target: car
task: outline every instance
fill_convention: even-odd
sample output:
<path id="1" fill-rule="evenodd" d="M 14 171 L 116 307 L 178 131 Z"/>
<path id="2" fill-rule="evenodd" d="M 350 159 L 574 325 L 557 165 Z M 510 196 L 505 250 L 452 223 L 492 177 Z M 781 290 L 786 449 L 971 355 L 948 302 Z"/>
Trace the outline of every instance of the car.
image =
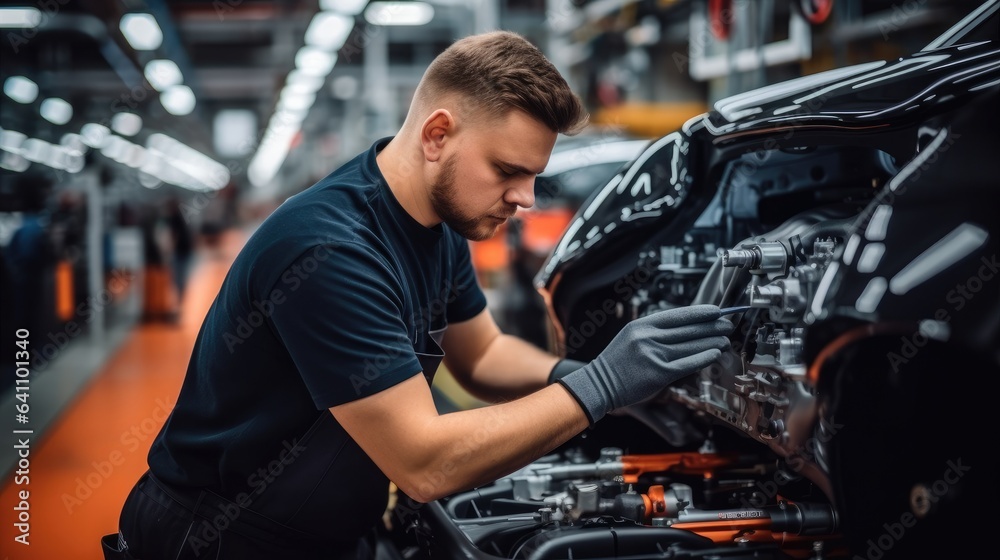
<path id="1" fill-rule="evenodd" d="M 654 141 L 584 202 L 534 278 L 557 332 L 555 342 L 562 355 L 584 361 L 594 358 L 628 321 L 660 310 L 701 303 L 725 307 L 734 324 L 731 347 L 718 362 L 670 385 L 639 405 L 617 412 L 537 461 L 491 484 L 424 505 L 403 499 L 396 518 L 407 530 L 414 558 L 522 559 L 977 558 L 992 556 L 990 507 L 997 503 L 999 466 L 992 444 L 1000 370 L 1000 184 L 1000 48 L 997 0 L 989 0 L 919 52 L 894 60 L 870 62 L 786 81 L 724 99 L 676 131 Z"/>
<path id="2" fill-rule="evenodd" d="M 572 215 L 597 189 L 605 185 L 609 179 L 626 164 L 634 160 L 652 141 L 648 138 L 636 138 L 619 134 L 613 130 L 573 136 L 560 136 L 544 171 L 535 178 L 535 210 L 543 210 L 560 207 L 570 210 Z M 553 247 L 547 247 L 545 253 L 549 253 Z"/>

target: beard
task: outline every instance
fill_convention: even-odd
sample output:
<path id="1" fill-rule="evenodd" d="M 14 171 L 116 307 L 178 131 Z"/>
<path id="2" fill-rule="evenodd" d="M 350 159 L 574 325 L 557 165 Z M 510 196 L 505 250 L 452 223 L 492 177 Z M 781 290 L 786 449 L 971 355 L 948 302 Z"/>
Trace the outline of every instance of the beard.
<path id="1" fill-rule="evenodd" d="M 497 229 L 504 221 L 515 213 L 516 206 L 507 207 L 506 205 L 494 212 L 481 216 L 469 216 L 456 202 L 458 188 L 455 181 L 457 162 L 457 155 L 453 155 L 443 163 L 440 178 L 431 186 L 430 195 L 432 206 L 437 215 L 452 229 L 465 238 L 474 241 L 482 241 L 493 237 Z"/>

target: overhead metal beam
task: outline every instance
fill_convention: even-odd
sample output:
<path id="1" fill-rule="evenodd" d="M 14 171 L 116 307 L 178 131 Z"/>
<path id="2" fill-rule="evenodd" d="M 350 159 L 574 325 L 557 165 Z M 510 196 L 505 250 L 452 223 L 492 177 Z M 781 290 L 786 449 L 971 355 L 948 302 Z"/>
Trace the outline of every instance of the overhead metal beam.
<path id="1" fill-rule="evenodd" d="M 163 42 L 161 48 L 166 57 L 174 61 L 180 69 L 185 78 L 185 84 L 191 88 L 197 98 L 201 96 L 200 86 L 195 75 L 194 68 L 191 62 L 186 49 L 181 41 L 172 15 L 163 0 L 146 0 L 147 7 L 156 20 L 163 35 Z"/>
<path id="2" fill-rule="evenodd" d="M 144 84 L 141 70 L 137 69 L 134 62 L 119 46 L 109 34 L 105 23 L 93 15 L 79 14 L 58 13 L 48 18 L 38 30 L 39 33 L 60 33 L 67 32 L 78 33 L 92 39 L 97 45 L 102 55 L 118 79 L 109 80 L 120 93 L 122 82 L 129 89 L 140 87 Z"/>
<path id="3" fill-rule="evenodd" d="M 218 68 L 197 70 L 195 73 L 201 85 L 202 95 L 199 101 L 209 101 L 233 99 L 248 99 L 261 97 L 261 92 L 273 91 L 275 82 L 281 78 L 283 71 L 273 68 L 249 68 Z M 109 70 L 68 70 L 47 72 L 45 83 L 68 95 L 85 94 L 100 97 L 117 98 L 123 91 L 127 91 L 116 78 L 115 73 Z"/>

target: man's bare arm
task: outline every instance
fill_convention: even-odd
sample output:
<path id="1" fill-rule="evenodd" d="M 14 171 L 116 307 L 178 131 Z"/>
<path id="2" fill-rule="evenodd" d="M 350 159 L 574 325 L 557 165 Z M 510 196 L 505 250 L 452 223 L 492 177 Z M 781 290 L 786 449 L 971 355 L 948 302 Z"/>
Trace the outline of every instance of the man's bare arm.
<path id="1" fill-rule="evenodd" d="M 449 326 L 444 339 L 445 364 L 458 382 L 474 396 L 488 402 L 506 401 L 524 396 L 545 386 L 550 372 L 557 361 L 557 357 L 522 339 L 501 332 L 487 309 L 472 319 Z"/>
<path id="2" fill-rule="evenodd" d="M 425 502 L 501 477 L 540 457 L 614 410 L 624 408 L 646 399 L 666 386 L 711 364 L 721 356 L 721 349 L 730 347 L 731 321 L 722 318 L 719 307 L 712 305 L 699 305 L 656 312 L 633 321 L 624 327 L 595 360 L 559 380 L 522 398 L 505 403 L 442 415 L 437 414 L 428 383 L 420 374 L 373 395 L 329 409 L 381 470 L 411 497 Z M 483 356 L 488 356 L 496 340 L 482 339 Z"/>
<path id="3" fill-rule="evenodd" d="M 497 479 L 518 469 L 550 451 L 586 428 L 589 424 L 587 416 L 572 395 L 559 384 L 549 386 L 521 399 L 480 408 L 439 415 L 434 405 L 429 386 L 422 375 L 415 376 L 379 393 L 331 408 L 331 412 L 350 435 L 386 475 L 407 495 L 421 502 L 427 502 Z"/>

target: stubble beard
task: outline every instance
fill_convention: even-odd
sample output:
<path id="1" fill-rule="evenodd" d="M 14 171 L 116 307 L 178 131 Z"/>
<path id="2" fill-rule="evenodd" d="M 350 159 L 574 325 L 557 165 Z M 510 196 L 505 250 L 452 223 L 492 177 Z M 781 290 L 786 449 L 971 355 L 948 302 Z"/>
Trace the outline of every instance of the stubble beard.
<path id="1" fill-rule="evenodd" d="M 480 216 L 467 216 L 456 202 L 457 187 L 455 180 L 457 161 L 457 155 L 452 155 L 443 165 L 440 177 L 432 186 L 430 191 L 432 206 L 438 216 L 452 229 L 467 239 L 474 241 L 483 241 L 492 237 L 496 232 L 501 222 L 492 215 Z M 508 217 L 514 213 L 516 208 L 498 212 L 496 217 Z"/>

